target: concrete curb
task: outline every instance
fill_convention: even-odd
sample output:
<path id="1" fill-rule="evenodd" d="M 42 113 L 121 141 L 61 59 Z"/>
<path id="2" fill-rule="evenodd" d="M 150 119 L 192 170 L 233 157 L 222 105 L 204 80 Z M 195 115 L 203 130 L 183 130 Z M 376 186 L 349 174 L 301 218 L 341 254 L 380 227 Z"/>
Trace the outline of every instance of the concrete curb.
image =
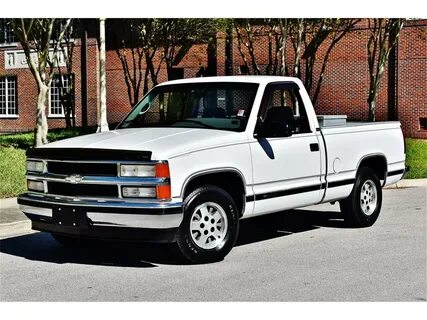
<path id="1" fill-rule="evenodd" d="M 31 229 L 31 223 L 30 219 L 25 221 L 21 221 L 9 223 L 0 224 L 0 239 L 12 236 L 15 236 L 23 234 L 27 234 L 32 232 L 36 232 Z"/>
<path id="2" fill-rule="evenodd" d="M 390 185 L 384 188 L 387 189 L 396 189 L 400 188 L 419 187 L 427 187 L 427 179 L 405 179 L 401 180 L 395 184 Z"/>
<path id="3" fill-rule="evenodd" d="M 15 197 L 13 198 L 8 198 L 0 199 L 0 209 L 18 208 L 17 200 L 17 198 Z"/>

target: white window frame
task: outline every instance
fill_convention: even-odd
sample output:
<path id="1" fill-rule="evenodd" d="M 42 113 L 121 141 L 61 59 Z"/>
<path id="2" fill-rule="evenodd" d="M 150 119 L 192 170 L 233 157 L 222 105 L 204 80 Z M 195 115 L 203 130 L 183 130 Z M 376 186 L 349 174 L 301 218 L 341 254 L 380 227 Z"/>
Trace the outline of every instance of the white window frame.
<path id="1" fill-rule="evenodd" d="M 17 76 L 10 76 L 6 75 L 4 76 L 0 76 L 0 79 L 5 81 L 5 108 L 6 114 L 0 114 L 0 118 L 19 118 L 19 112 L 17 104 L 18 100 L 17 89 Z M 9 106 L 8 108 L 9 100 L 9 88 L 8 83 L 10 82 L 7 80 L 11 78 L 14 78 L 15 85 L 14 96 L 15 94 L 14 100 L 15 106 L 14 104 L 14 109 L 16 113 L 12 114 L 9 114 Z"/>
<path id="2" fill-rule="evenodd" d="M 52 118 L 53 119 L 57 118 L 60 119 L 64 119 L 65 117 L 64 108 L 61 108 L 61 113 L 59 114 L 53 114 L 52 111 L 52 100 L 51 100 L 53 84 L 55 79 L 53 79 L 49 90 L 49 93 L 48 98 L 49 96 L 48 103 L 48 118 Z M 64 77 L 64 76 L 68 77 L 68 83 L 71 81 L 73 81 L 73 74 L 55 74 L 52 76 L 57 77 L 59 76 Z M 73 117 L 73 114 L 71 114 L 71 117 Z"/>

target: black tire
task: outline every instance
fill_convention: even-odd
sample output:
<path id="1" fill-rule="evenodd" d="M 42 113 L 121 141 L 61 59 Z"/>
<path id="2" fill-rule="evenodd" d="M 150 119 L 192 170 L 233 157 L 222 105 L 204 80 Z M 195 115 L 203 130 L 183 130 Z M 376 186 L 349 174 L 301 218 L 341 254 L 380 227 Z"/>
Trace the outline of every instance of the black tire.
<path id="1" fill-rule="evenodd" d="M 51 236 L 64 247 L 77 248 L 88 246 L 88 241 L 91 241 L 89 240 L 82 240 L 84 239 L 75 238 L 63 235 L 52 233 Z"/>
<path id="2" fill-rule="evenodd" d="M 205 185 L 194 190 L 184 199 L 184 217 L 177 233 L 177 244 L 180 251 L 185 258 L 194 263 L 203 263 L 219 261 L 223 259 L 232 249 L 237 239 L 239 231 L 239 216 L 236 204 L 232 197 L 225 191 L 218 187 L 211 185 Z M 224 237 L 220 240 L 210 235 L 208 240 L 213 241 L 214 245 L 217 241 L 221 241 L 216 247 L 207 249 L 199 246 L 193 238 L 192 234 L 198 236 L 197 232 L 195 233 L 190 231 L 190 224 L 192 217 L 194 220 L 193 214 L 195 210 L 207 203 L 212 203 L 221 207 L 226 216 L 228 226 Z"/>
<path id="3" fill-rule="evenodd" d="M 348 198 L 340 201 L 341 212 L 343 213 L 345 222 L 349 226 L 359 228 L 372 226 L 375 222 L 380 214 L 382 202 L 382 190 L 379 178 L 377 176 L 373 170 L 368 167 L 361 167 L 358 172 L 355 184 L 351 193 Z M 366 193 L 364 197 L 361 193 L 364 186 L 366 186 Z M 370 213 L 366 213 L 367 208 L 373 210 Z M 369 197 L 375 193 L 374 197 Z M 371 201 L 370 203 L 369 199 L 376 199 Z M 367 198 L 368 196 L 368 202 L 365 202 Z M 375 203 L 375 209 L 374 209 L 373 203 Z M 370 204 L 372 208 L 368 208 Z"/>

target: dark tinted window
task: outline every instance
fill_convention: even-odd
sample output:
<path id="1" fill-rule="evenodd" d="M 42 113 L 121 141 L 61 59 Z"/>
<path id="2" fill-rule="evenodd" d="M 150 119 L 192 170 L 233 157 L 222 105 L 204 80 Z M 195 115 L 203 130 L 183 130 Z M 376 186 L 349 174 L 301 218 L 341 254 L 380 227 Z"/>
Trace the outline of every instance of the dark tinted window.
<path id="1" fill-rule="evenodd" d="M 264 121 L 268 111 L 272 108 L 282 108 L 286 107 L 291 108 L 293 113 L 296 124 L 294 134 L 311 132 L 308 119 L 305 108 L 300 97 L 298 87 L 292 83 L 286 83 L 280 84 L 274 84 L 268 85 L 264 94 L 262 105 L 259 115 L 260 120 Z"/>

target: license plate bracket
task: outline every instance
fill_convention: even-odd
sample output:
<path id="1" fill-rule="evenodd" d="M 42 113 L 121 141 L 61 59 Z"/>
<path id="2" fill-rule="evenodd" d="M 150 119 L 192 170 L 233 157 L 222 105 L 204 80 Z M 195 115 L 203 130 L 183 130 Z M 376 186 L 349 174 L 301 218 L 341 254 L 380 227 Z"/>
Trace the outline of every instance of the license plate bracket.
<path id="1" fill-rule="evenodd" d="M 58 206 L 53 208 L 52 217 L 53 223 L 57 225 L 65 226 L 80 227 L 88 227 L 88 222 L 87 213 L 83 210 L 77 207 L 62 206 Z"/>

